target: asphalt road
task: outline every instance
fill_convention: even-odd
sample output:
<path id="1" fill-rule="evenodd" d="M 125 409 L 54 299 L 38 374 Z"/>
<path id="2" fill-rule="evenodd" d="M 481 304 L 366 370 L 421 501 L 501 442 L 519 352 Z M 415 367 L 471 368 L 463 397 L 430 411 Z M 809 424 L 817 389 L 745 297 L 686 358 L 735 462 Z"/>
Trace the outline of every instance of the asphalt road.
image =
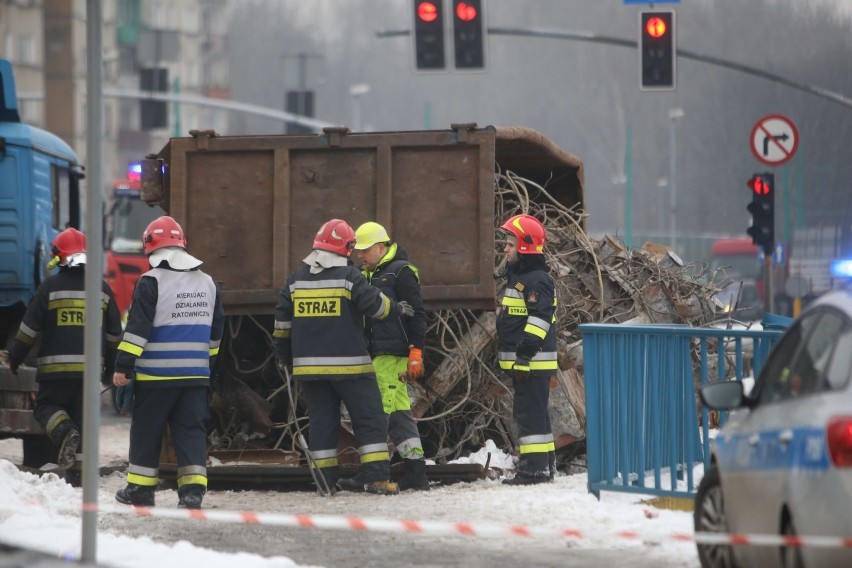
<path id="1" fill-rule="evenodd" d="M 636 549 L 616 549 L 594 550 L 572 548 L 570 543 L 546 543 L 536 540 L 517 540 L 509 547 L 505 542 L 487 538 L 465 537 L 439 537 L 271 527 L 257 525 L 241 527 L 235 530 L 232 525 L 125 517 L 121 526 L 113 524 L 109 530 L 136 537 L 147 536 L 161 542 L 188 541 L 198 546 L 222 552 L 247 552 L 265 556 L 286 556 L 303 566 L 321 566 L 327 568 L 398 568 L 405 566 L 416 568 L 476 568 L 517 567 L 534 568 L 628 566 L 639 568 L 671 568 L 685 565 L 679 561 L 666 562 L 643 554 Z M 687 566 L 698 566 L 697 560 Z"/>

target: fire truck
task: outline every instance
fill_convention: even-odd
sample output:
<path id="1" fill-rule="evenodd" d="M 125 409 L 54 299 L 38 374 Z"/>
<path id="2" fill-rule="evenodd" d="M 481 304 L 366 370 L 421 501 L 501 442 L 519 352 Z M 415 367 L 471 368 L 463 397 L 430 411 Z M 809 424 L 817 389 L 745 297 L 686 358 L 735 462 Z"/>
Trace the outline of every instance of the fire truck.
<path id="1" fill-rule="evenodd" d="M 112 187 L 112 198 L 107 215 L 106 224 L 105 278 L 112 289 L 122 318 L 126 318 L 135 285 L 140 276 L 149 269 L 147 257 L 143 253 L 143 247 L 141 237 L 144 230 L 153 219 L 165 214 L 160 207 L 147 205 L 140 198 L 140 181 L 141 165 L 132 163 L 128 169 L 127 178 L 115 180 Z"/>

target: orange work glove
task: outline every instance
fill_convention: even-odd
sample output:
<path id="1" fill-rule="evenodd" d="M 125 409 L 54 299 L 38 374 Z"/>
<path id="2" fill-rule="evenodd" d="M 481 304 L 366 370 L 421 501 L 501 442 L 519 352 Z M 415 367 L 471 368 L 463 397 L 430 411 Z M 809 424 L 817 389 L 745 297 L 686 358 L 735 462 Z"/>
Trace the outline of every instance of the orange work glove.
<path id="1" fill-rule="evenodd" d="M 409 355 L 407 369 L 408 378 L 411 380 L 421 379 L 424 374 L 424 368 L 422 358 L 422 350 L 417 348 L 411 347 L 409 349 Z"/>

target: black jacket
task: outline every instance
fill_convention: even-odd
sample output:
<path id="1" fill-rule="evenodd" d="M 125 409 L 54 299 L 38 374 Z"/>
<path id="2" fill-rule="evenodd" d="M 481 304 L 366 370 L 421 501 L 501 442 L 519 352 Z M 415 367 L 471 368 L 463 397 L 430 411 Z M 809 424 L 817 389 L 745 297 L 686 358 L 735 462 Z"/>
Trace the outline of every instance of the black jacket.
<path id="1" fill-rule="evenodd" d="M 368 319 L 366 332 L 371 356 L 387 354 L 404 357 L 408 356 L 410 347 L 425 349 L 426 316 L 421 295 L 419 273 L 418 269 L 408 261 L 407 253 L 396 244 L 392 244 L 386 255 L 378 264 L 374 271 L 362 270 L 369 283 L 394 301 L 407 301 L 414 310 L 414 315 L 410 317 L 393 316 L 382 320 Z"/>
<path id="2" fill-rule="evenodd" d="M 37 382 L 68 379 L 82 379 L 84 370 L 85 266 L 72 267 L 60 267 L 59 273 L 48 278 L 38 289 L 25 314 L 17 334 L 10 345 L 9 356 L 13 365 L 17 366 L 26 358 L 32 346 L 41 338 L 41 343 L 37 357 Z M 111 288 L 102 281 L 101 300 L 104 362 L 103 377 L 111 379 L 116 348 L 121 335 L 121 323 L 120 316 Z"/>
<path id="3" fill-rule="evenodd" d="M 531 359 L 530 371 L 546 373 L 554 375 L 557 367 L 556 321 L 555 317 L 556 301 L 554 284 L 542 255 L 519 255 L 519 260 L 509 265 L 507 274 L 508 279 L 497 318 L 498 348 L 498 357 L 501 369 L 510 370 L 518 357 Z"/>
<path id="4" fill-rule="evenodd" d="M 302 266 L 293 273 L 281 289 L 275 311 L 273 341 L 278 361 L 287 365 L 292 364 L 294 377 L 298 379 L 346 379 L 369 375 L 375 376 L 364 338 L 364 320 L 371 317 L 381 319 L 395 314 L 395 303 L 368 284 L 364 276 L 355 267 L 346 265 L 327 268 L 318 273 L 311 273 L 309 266 Z"/>

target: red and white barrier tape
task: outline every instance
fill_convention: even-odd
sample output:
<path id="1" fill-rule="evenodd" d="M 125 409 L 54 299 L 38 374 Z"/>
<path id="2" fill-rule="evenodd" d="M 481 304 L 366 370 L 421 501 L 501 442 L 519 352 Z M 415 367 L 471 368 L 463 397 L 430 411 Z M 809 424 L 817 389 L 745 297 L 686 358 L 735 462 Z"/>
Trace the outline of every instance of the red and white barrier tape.
<path id="1" fill-rule="evenodd" d="M 175 509 L 107 505 L 96 508 L 102 513 L 121 514 L 134 514 L 141 517 L 152 517 L 220 522 L 236 524 L 254 524 L 291 527 L 390 533 L 400 533 L 446 536 L 513 537 L 556 537 L 580 540 L 588 538 L 592 534 L 580 529 L 537 527 L 483 523 L 459 523 L 440 521 L 395 520 L 379 518 L 320 515 L 300 515 L 238 511 Z M 647 542 L 681 541 L 707 544 L 838 548 L 852 548 L 852 538 L 819 536 L 788 536 L 769 534 L 731 534 L 704 532 L 692 533 L 671 532 L 667 533 L 630 530 L 621 530 L 602 535 L 609 538 Z"/>
<path id="2" fill-rule="evenodd" d="M 852 548 L 852 538 L 844 537 L 818 536 L 789 536 L 773 534 L 732 534 L 705 532 L 694 533 L 692 540 L 698 543 L 705 544 L 771 546 L 806 547 L 833 548 Z"/>
<path id="3" fill-rule="evenodd" d="M 177 519 L 189 519 L 231 523 L 254 524 L 309 528 L 394 533 L 424 534 L 444 536 L 456 535 L 460 536 L 499 537 L 511 536 L 526 537 L 559 537 L 579 539 L 588 537 L 583 531 L 578 529 L 563 529 L 514 525 L 502 525 L 487 523 L 460 523 L 441 521 L 396 520 L 370 517 L 353 517 L 322 515 L 298 515 L 241 511 L 197 510 L 137 507 L 103 506 L 98 509 L 102 512 L 121 514 L 133 514 L 144 517 L 155 517 Z M 621 538 L 644 540 L 640 533 L 633 531 L 618 531 L 613 534 Z M 682 540 L 691 540 L 691 535 L 683 535 Z"/>

